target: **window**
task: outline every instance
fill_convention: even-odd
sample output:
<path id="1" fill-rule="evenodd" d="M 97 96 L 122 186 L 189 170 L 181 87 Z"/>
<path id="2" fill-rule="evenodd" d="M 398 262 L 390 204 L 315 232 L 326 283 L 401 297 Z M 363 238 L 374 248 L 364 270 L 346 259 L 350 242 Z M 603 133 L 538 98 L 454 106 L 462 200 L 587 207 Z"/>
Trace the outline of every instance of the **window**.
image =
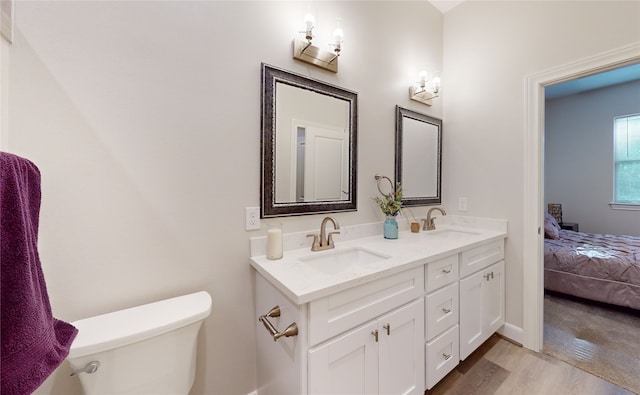
<path id="1" fill-rule="evenodd" d="M 614 160 L 615 164 L 614 185 L 614 203 L 621 204 L 625 204 L 640 205 L 640 114 L 618 117 L 614 119 Z"/>

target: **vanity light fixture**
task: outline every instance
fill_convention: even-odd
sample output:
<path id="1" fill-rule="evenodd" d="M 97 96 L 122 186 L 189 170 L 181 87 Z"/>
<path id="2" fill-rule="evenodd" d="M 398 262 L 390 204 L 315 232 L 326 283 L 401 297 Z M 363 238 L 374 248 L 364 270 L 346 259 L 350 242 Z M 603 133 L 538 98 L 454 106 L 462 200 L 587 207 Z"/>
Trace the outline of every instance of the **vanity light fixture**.
<path id="1" fill-rule="evenodd" d="M 304 35 L 304 39 L 296 37 L 293 42 L 293 58 L 303 61 L 332 72 L 337 73 L 338 69 L 338 58 L 341 52 L 344 34 L 342 29 L 338 26 L 333 33 L 333 41 L 330 45 L 333 47 L 333 51 L 324 50 L 316 46 L 312 45 L 313 35 L 313 29 L 315 26 L 315 20 L 312 14 L 307 13 L 304 18 L 305 28 Z"/>
<path id="2" fill-rule="evenodd" d="M 429 80 L 427 71 L 424 70 L 419 73 L 419 81 L 409 87 L 409 91 L 411 100 L 414 100 L 430 106 L 432 105 L 432 99 L 438 97 L 439 97 L 441 81 L 439 76 L 436 74 Z"/>

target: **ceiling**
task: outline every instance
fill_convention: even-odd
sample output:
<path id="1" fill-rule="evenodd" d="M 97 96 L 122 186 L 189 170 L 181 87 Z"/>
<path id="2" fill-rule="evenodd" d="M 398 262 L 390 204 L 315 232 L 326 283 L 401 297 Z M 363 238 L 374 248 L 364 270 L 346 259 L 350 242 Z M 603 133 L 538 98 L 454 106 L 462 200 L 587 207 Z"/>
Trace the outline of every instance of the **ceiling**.
<path id="1" fill-rule="evenodd" d="M 545 88 L 545 99 L 553 99 L 569 95 L 606 87 L 637 80 L 640 80 L 640 63 L 632 65 L 626 66 L 597 74 L 550 86 Z"/>
<path id="2" fill-rule="evenodd" d="M 456 6 L 463 2 L 465 0 L 429 0 L 429 4 L 430 3 L 443 13 L 445 13 Z"/>

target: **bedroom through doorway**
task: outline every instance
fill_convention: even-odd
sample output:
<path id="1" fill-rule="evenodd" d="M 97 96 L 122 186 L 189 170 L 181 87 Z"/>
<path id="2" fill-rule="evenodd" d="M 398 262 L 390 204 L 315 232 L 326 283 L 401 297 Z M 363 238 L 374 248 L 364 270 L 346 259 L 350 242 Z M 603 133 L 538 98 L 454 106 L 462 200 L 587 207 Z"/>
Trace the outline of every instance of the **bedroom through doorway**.
<path id="1" fill-rule="evenodd" d="M 597 218 L 598 214 L 590 206 L 589 198 L 608 198 L 607 203 L 611 201 L 613 182 L 587 182 L 588 192 L 578 190 L 586 183 L 580 178 L 584 173 L 597 180 L 611 178 L 610 174 L 598 175 L 598 171 L 612 171 L 585 168 L 585 151 L 596 167 L 600 151 L 601 167 L 611 166 L 613 151 L 613 121 L 597 126 L 588 117 L 599 111 L 601 118 L 609 118 L 611 114 L 640 113 L 638 109 L 615 108 L 615 98 L 632 93 L 640 98 L 640 62 L 610 69 L 585 77 L 575 77 L 565 82 L 544 86 L 544 111 L 541 116 L 541 145 L 540 200 L 542 211 L 553 214 L 562 231 L 622 234 L 633 234 L 635 225 L 616 227 L 621 221 L 603 219 L 589 222 L 585 217 Z M 635 393 L 640 393 L 640 359 L 640 310 L 617 306 L 626 302 L 611 300 L 613 304 L 590 300 L 589 292 L 578 291 L 573 296 L 571 287 L 588 287 L 579 284 L 583 277 L 572 282 L 570 276 L 553 282 L 552 290 L 563 282 L 571 285 L 563 292 L 547 291 L 544 285 L 544 268 L 539 271 L 544 290 L 542 297 L 542 352 L 602 378 Z M 609 215 L 610 207 L 606 205 L 602 210 L 602 216 Z M 610 140 L 593 142 L 589 148 L 588 138 Z M 609 136 L 602 136 L 602 129 L 610 131 Z M 552 249 L 554 257 L 562 253 Z M 593 299 L 607 300 L 603 295 Z M 640 232 L 631 236 L 640 237 Z M 541 261 L 545 253 L 540 253 Z M 594 136 L 590 137 L 589 128 Z"/>

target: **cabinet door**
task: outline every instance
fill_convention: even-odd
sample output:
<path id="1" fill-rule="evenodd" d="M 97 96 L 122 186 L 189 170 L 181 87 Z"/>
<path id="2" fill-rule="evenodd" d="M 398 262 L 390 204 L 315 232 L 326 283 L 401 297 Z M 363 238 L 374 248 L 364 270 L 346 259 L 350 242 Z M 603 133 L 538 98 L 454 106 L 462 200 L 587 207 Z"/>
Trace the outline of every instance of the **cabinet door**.
<path id="1" fill-rule="evenodd" d="M 470 354 L 504 324 L 504 261 L 501 261 L 465 278 L 460 281 L 460 358 L 464 360 Z"/>
<path id="2" fill-rule="evenodd" d="M 481 271 L 460 280 L 460 314 L 459 318 L 460 328 L 460 358 L 463 360 L 485 340 L 482 340 L 483 332 L 482 312 L 483 306 L 483 292 L 485 285 L 483 281 L 483 271 Z"/>
<path id="3" fill-rule="evenodd" d="M 378 322 L 371 322 L 327 342 L 317 347 L 310 349 L 308 355 L 308 395 L 319 394 L 360 394 L 365 395 L 378 393 L 378 344 L 373 333 L 378 330 Z"/>
<path id="4" fill-rule="evenodd" d="M 483 318 L 485 323 L 487 334 L 487 338 L 497 331 L 505 322 L 504 316 L 505 314 L 505 294 L 504 265 L 504 261 L 500 261 L 486 270 L 486 274 L 490 275 L 490 281 L 486 281 L 486 293 L 484 311 L 485 309 L 485 315 Z"/>
<path id="5" fill-rule="evenodd" d="M 419 299 L 378 319 L 379 341 L 379 394 L 423 394 L 425 389 L 424 347 L 424 299 Z"/>

